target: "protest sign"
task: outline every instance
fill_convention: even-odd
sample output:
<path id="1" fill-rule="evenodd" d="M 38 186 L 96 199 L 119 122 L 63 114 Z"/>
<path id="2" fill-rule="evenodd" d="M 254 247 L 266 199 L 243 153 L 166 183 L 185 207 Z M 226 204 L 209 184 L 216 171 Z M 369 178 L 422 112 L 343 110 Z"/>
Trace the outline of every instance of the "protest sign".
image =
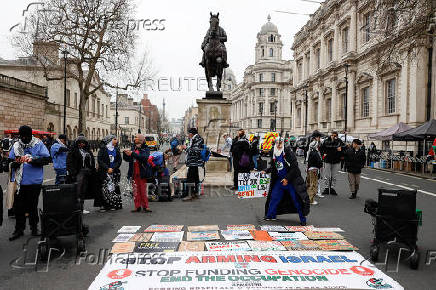
<path id="1" fill-rule="evenodd" d="M 119 234 L 117 237 L 112 240 L 112 242 L 129 242 L 129 240 L 135 235 L 133 234 Z"/>
<path id="2" fill-rule="evenodd" d="M 313 227 L 314 228 L 311 224 L 310 226 L 286 226 L 284 227 L 288 230 L 286 231 L 293 232 L 300 232 L 313 231 Z"/>
<path id="3" fill-rule="evenodd" d="M 282 226 L 278 225 L 261 225 L 260 228 L 261 230 L 271 232 L 269 231 L 276 232 L 284 232 L 288 231 Z"/>
<path id="4" fill-rule="evenodd" d="M 250 224 L 246 224 L 248 225 L 227 225 L 227 230 L 255 230 L 255 226 Z"/>
<path id="5" fill-rule="evenodd" d="M 174 252 L 177 248 L 179 244 L 178 242 L 139 242 L 141 243 L 137 243 L 134 252 L 141 253 L 164 252 Z"/>
<path id="6" fill-rule="evenodd" d="M 268 232 L 271 237 L 273 241 L 282 241 L 301 240 L 307 240 L 308 238 L 301 232 L 292 232 L 294 233 L 288 232 L 284 232 L 286 233 L 280 232 Z"/>
<path id="7" fill-rule="evenodd" d="M 288 251 L 279 251 L 275 252 L 182 252 L 151 254 L 144 254 L 112 255 L 90 286 L 90 290 L 104 289 L 111 285 L 121 285 L 124 290 L 137 289 L 208 289 L 256 289 L 383 289 L 404 289 L 401 285 L 385 274 L 356 252 Z"/>
<path id="8" fill-rule="evenodd" d="M 295 240 L 291 241 L 281 241 L 282 245 L 286 247 L 289 251 L 301 251 L 320 250 L 319 246 L 315 241 L 311 240 Z"/>
<path id="9" fill-rule="evenodd" d="M 118 231 L 118 233 L 135 233 L 142 227 L 140 226 L 125 226 L 121 227 Z"/>
<path id="10" fill-rule="evenodd" d="M 303 233 L 310 239 L 315 240 L 326 240 L 331 239 L 335 240 L 339 239 L 343 239 L 345 238 L 341 235 L 335 232 L 318 232 L 308 231 Z"/>
<path id="11" fill-rule="evenodd" d="M 249 246 L 250 246 L 253 251 L 285 251 L 286 249 L 280 242 L 276 241 L 248 241 Z"/>
<path id="12" fill-rule="evenodd" d="M 155 242 L 181 242 L 183 238 L 184 232 L 180 232 L 182 231 L 178 232 L 158 232 L 154 233 L 150 241 Z"/>
<path id="13" fill-rule="evenodd" d="M 349 251 L 358 250 L 358 248 L 350 244 L 348 241 L 344 240 L 316 240 L 318 241 L 313 241 L 319 246 L 320 250 L 327 251 Z"/>
<path id="14" fill-rule="evenodd" d="M 236 242 L 205 242 L 207 250 L 210 251 L 250 251 L 251 249 L 247 242 L 238 241 Z"/>
<path id="15" fill-rule="evenodd" d="M 179 246 L 178 251 L 183 252 L 189 252 L 204 251 L 205 247 L 205 246 L 204 242 L 192 242 L 182 241 Z"/>
<path id="16" fill-rule="evenodd" d="M 250 173 L 238 173 L 238 188 L 237 192 L 238 198 L 248 198 L 267 197 L 270 183 L 270 178 L 269 174 L 258 172 L 254 172 Z"/>
<path id="17" fill-rule="evenodd" d="M 218 231 L 219 229 L 218 225 L 202 225 L 198 226 L 188 226 L 188 232 L 193 232 L 210 231 Z"/>
<path id="18" fill-rule="evenodd" d="M 250 233 L 252 236 L 254 240 L 261 241 L 272 241 L 272 239 L 268 232 L 259 230 L 251 230 Z"/>
<path id="19" fill-rule="evenodd" d="M 222 230 L 221 233 L 225 240 L 247 240 L 254 239 L 248 230 Z"/>
<path id="20" fill-rule="evenodd" d="M 344 232 L 341 228 L 335 227 L 315 227 L 312 229 L 307 231 L 327 232 Z"/>
<path id="21" fill-rule="evenodd" d="M 219 240 L 220 238 L 218 231 L 204 231 L 202 232 L 187 232 L 187 240 L 190 241 L 200 241 L 215 240 Z"/>
<path id="22" fill-rule="evenodd" d="M 150 240 L 153 235 L 153 233 L 136 233 L 138 234 L 134 234 L 129 240 L 129 242 L 145 242 L 150 241 Z"/>
<path id="23" fill-rule="evenodd" d="M 115 253 L 119 254 L 124 253 L 132 253 L 135 247 L 135 243 L 133 242 L 124 242 L 120 243 L 114 243 L 113 247 L 112 248 L 111 253 Z"/>
<path id="24" fill-rule="evenodd" d="M 175 232 L 180 231 L 183 229 L 183 225 L 151 225 L 143 232 Z"/>

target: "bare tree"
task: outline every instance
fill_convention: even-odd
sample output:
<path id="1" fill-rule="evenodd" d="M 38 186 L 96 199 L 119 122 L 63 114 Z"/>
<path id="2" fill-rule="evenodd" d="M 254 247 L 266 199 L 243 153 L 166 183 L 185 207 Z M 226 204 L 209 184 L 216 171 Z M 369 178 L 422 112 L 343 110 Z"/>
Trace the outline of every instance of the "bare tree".
<path id="1" fill-rule="evenodd" d="M 67 77 L 76 80 L 80 89 L 79 119 L 78 132 L 86 132 L 86 116 L 85 107 L 90 96 L 104 87 L 127 89 L 141 87 L 152 73 L 151 64 L 146 53 L 136 62 L 135 54 L 137 31 L 130 26 L 135 10 L 132 0 L 44 0 L 43 9 L 36 11 L 27 18 L 27 28 L 30 33 L 17 35 L 14 42 L 27 53 L 32 52 L 38 63 L 43 69 L 45 78 L 49 81 L 63 79 L 63 62 L 59 61 L 59 47 L 68 55 L 67 62 Z M 34 44 L 41 44 L 39 50 L 35 52 Z"/>

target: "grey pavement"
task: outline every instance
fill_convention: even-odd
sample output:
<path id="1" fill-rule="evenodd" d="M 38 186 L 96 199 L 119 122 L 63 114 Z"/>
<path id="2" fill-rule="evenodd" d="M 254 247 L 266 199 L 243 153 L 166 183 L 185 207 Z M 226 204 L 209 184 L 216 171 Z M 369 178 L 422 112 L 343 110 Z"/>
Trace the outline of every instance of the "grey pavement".
<path id="1" fill-rule="evenodd" d="M 0 289 L 86 289 L 91 283 L 102 267 L 101 261 L 95 261 L 95 256 L 105 249 L 110 250 L 117 231 L 123 225 L 175 224 L 193 225 L 216 224 L 223 226 L 227 224 L 268 224 L 295 225 L 299 224 L 297 215 L 288 215 L 280 216 L 277 222 L 266 222 L 262 220 L 264 213 L 264 199 L 238 199 L 228 190 L 223 187 L 214 187 L 205 189 L 205 195 L 199 200 L 192 202 L 183 202 L 179 199 L 169 202 L 155 202 L 150 205 L 153 213 L 130 213 L 133 204 L 126 198 L 123 210 L 113 212 L 99 213 L 92 206 L 91 202 L 86 202 L 86 208 L 92 212 L 85 216 L 85 221 L 90 227 L 90 233 L 86 240 L 88 253 L 87 260 L 77 263 L 73 237 L 62 238 L 62 244 L 65 248 L 65 254 L 50 263 L 47 272 L 42 272 L 46 269 L 40 266 L 37 270 L 32 263 L 24 267 L 21 259 L 17 259 L 27 252 L 27 262 L 34 258 L 36 239 L 28 242 L 27 251 L 23 251 L 23 245 L 30 236 L 27 231 L 25 237 L 10 243 L 7 238 L 13 231 L 14 221 L 6 218 L 0 230 Z M 419 230 L 419 239 L 418 244 L 422 255 L 419 270 L 410 270 L 406 262 L 401 263 L 398 272 L 386 272 L 407 289 L 435 289 L 434 282 L 436 262 L 428 266 L 425 265 L 425 254 L 427 250 L 436 250 L 436 220 L 434 216 L 436 205 L 436 182 L 365 168 L 358 200 L 348 200 L 348 186 L 345 173 L 339 174 L 337 189 L 339 196 L 328 196 L 319 200 L 319 204 L 311 208 L 308 223 L 322 227 L 341 227 L 347 240 L 359 248 L 359 252 L 365 257 L 369 257 L 369 247 L 372 236 L 371 217 L 363 212 L 365 198 L 377 198 L 377 187 L 393 188 L 418 188 L 417 207 L 423 211 L 423 225 Z M 52 169 L 46 168 L 45 178 L 52 184 L 54 176 Z M 0 182 L 4 187 L 6 179 L 2 175 Z M 122 171 L 126 172 L 126 164 L 123 164 Z M 390 266 L 389 271 L 394 270 Z"/>

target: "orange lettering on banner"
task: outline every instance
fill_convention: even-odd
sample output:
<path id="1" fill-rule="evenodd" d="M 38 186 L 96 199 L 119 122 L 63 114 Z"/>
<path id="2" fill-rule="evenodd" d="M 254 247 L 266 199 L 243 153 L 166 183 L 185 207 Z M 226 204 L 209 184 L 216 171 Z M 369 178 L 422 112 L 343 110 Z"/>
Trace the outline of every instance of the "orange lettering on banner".
<path id="1" fill-rule="evenodd" d="M 215 263 L 216 261 L 215 262 L 215 257 L 213 256 L 203 256 L 202 259 L 202 263 Z"/>
<path id="2" fill-rule="evenodd" d="M 196 263 L 201 263 L 199 259 L 197 258 L 199 257 L 193 256 L 192 256 L 188 258 L 186 262 L 186 264 L 193 263 L 191 262 Z"/>
<path id="3" fill-rule="evenodd" d="M 217 256 L 217 262 L 235 262 L 235 257 L 232 255 L 228 255 L 230 256 L 225 257 L 227 256 Z"/>

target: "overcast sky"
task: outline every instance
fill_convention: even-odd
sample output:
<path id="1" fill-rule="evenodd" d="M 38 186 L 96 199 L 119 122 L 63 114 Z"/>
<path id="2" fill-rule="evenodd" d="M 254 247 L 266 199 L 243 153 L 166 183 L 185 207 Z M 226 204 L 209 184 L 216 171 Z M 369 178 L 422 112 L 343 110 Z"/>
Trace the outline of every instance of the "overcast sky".
<path id="1" fill-rule="evenodd" d="M 161 89 L 158 88 L 157 81 L 149 83 L 144 93 L 148 93 L 153 103 L 161 107 L 164 97 L 167 104 L 167 114 L 170 118 L 183 116 L 189 105 L 195 104 L 195 99 L 204 97 L 205 92 L 197 90 L 197 81 L 188 81 L 183 78 L 193 78 L 198 79 L 204 76 L 204 71 L 198 64 L 201 59 L 202 52 L 200 46 L 209 25 L 209 12 L 220 13 L 220 24 L 225 30 L 228 37 L 227 48 L 230 67 L 234 72 L 238 83 L 242 80 L 244 70 L 249 65 L 254 63 L 254 49 L 256 41 L 256 36 L 263 24 L 267 22 L 267 15 L 271 14 L 271 21 L 277 26 L 283 42 L 283 59 L 292 59 L 291 47 L 294 34 L 305 24 L 309 17 L 302 15 L 293 15 L 274 12 L 274 10 L 288 11 L 306 14 L 315 12 L 319 4 L 295 0 L 276 0 L 272 1 L 246 0 L 191 0 L 187 1 L 165 0 L 136 0 L 137 10 L 136 16 L 137 20 L 148 19 L 164 19 L 163 24 L 165 29 L 161 31 L 148 31 L 144 29 L 139 30 L 140 40 L 138 44 L 138 50 L 148 49 L 157 75 L 156 78 L 161 80 Z M 7 1 L 3 0 L 0 12 L 0 57 L 7 59 L 12 59 L 16 57 L 16 52 L 10 43 L 10 28 L 17 23 L 24 22 L 22 12 L 28 4 L 37 1 L 23 0 Z M 180 79 L 182 91 L 171 90 L 169 83 L 164 78 L 173 80 L 173 88 L 178 89 Z"/>

